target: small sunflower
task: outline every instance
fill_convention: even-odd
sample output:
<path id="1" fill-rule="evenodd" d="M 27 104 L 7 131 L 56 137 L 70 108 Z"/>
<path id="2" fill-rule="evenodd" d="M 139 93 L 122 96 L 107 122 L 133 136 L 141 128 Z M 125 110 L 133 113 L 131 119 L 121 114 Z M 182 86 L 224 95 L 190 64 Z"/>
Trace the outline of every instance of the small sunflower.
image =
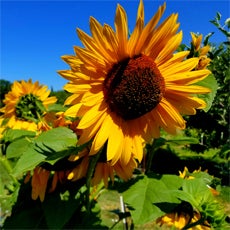
<path id="1" fill-rule="evenodd" d="M 187 213 L 183 213 L 185 212 L 180 213 L 174 212 L 175 213 L 170 213 L 163 216 L 158 219 L 157 222 L 161 227 L 166 226 L 171 227 L 175 227 L 175 229 L 187 229 L 184 227 L 188 224 L 193 224 L 197 222 L 201 217 L 200 213 L 194 212 L 193 216 L 192 217 Z M 211 228 L 207 221 L 204 221 L 206 222 L 202 224 L 198 224 L 194 226 L 189 228 L 189 229 L 194 230 L 210 230 Z"/>
<path id="2" fill-rule="evenodd" d="M 46 125 L 42 119 L 42 117 L 46 114 L 46 110 L 49 105 L 54 103 L 57 101 L 56 97 L 49 97 L 50 92 L 47 88 L 47 86 L 39 85 L 38 81 L 33 84 L 31 80 L 27 81 L 22 80 L 21 82 L 15 81 L 12 86 L 11 91 L 6 94 L 4 101 L 5 106 L 0 110 L 3 114 L 2 117 L 8 122 L 4 125 L 13 129 L 20 129 L 36 131 L 41 127 L 45 127 Z"/>
<path id="3" fill-rule="evenodd" d="M 182 40 L 182 32 L 177 32 L 180 25 L 177 21 L 178 15 L 174 13 L 158 26 L 157 25 L 165 10 L 166 4 L 162 5 L 148 23 L 144 24 L 144 6 L 141 0 L 138 8 L 135 28 L 129 37 L 127 16 L 125 10 L 118 4 L 115 17 L 115 30 L 107 24 L 101 25 L 95 18 L 91 17 L 90 22 L 91 36 L 77 28 L 77 34 L 85 47 L 74 47 L 76 55 L 67 55 L 62 58 L 70 65 L 71 70 L 59 71 L 60 75 L 69 80 L 64 89 L 73 94 L 66 100 L 65 104 L 72 105 L 66 112 L 67 116 L 81 118 L 77 128 L 83 130 L 78 145 L 89 142 L 92 138 L 92 143 L 89 155 L 97 154 L 103 147 L 107 146 L 107 160 L 114 166 L 118 161 L 125 167 L 133 158 L 141 162 L 145 143 L 160 136 L 160 127 L 174 135 L 178 129 L 185 129 L 185 121 L 180 114 L 192 115 L 196 113 L 196 109 L 204 109 L 206 105 L 204 101 L 194 95 L 209 93 L 209 89 L 194 84 L 210 75 L 210 70 L 194 70 L 200 59 L 195 57 L 185 60 L 190 51 L 175 52 Z"/>
<path id="4" fill-rule="evenodd" d="M 211 59 L 207 57 L 207 55 L 210 49 L 210 46 L 208 45 L 206 45 L 202 47 L 201 48 L 202 36 L 203 38 L 202 34 L 198 35 L 194 33 L 191 33 L 192 40 L 191 45 L 190 55 L 191 54 L 193 55 L 191 56 L 199 57 L 199 61 L 197 66 L 196 69 L 199 70 L 205 69 L 209 64 L 211 61 Z"/>

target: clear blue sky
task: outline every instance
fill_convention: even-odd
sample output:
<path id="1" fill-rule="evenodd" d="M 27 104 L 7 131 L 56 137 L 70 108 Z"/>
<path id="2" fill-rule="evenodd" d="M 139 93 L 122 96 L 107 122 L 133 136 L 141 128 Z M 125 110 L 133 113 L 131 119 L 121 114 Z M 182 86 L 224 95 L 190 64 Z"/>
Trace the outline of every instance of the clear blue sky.
<path id="1" fill-rule="evenodd" d="M 1 61 L 0 78 L 8 80 L 12 82 L 15 80 L 27 80 L 32 77 L 33 81 L 37 80 L 41 83 L 47 85 L 50 89 L 61 90 L 64 85 L 67 81 L 57 74 L 57 70 L 68 69 L 70 67 L 61 60 L 61 56 L 67 54 L 73 54 L 73 45 L 82 45 L 76 34 L 77 27 L 89 33 L 89 17 L 93 16 L 101 23 L 107 23 L 113 26 L 116 6 L 119 2 L 125 9 L 128 16 L 129 28 L 132 30 L 135 23 L 138 0 L 132 0 L 76 1 L 12 1 L 1 0 L 1 46 L 0 57 Z M 180 27 L 183 31 L 183 43 L 189 44 L 190 40 L 190 31 L 197 32 L 207 35 L 210 32 L 215 32 L 211 39 L 212 43 L 219 43 L 223 41 L 224 37 L 209 21 L 215 18 L 216 12 L 220 12 L 222 16 L 222 25 L 229 16 L 229 1 L 225 0 L 166 0 L 167 5 L 164 18 L 168 16 L 172 13 L 179 13 L 179 17 Z M 151 18 L 158 8 L 165 1 L 153 0 L 144 0 L 146 22 Z"/>

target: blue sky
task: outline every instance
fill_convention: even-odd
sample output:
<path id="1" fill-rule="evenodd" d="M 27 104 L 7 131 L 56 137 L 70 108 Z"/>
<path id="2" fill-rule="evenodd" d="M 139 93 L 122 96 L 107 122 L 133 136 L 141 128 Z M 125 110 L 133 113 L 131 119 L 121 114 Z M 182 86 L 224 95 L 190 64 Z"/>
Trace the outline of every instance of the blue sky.
<path id="1" fill-rule="evenodd" d="M 64 85 L 67 81 L 57 74 L 57 70 L 68 69 L 70 67 L 61 60 L 61 56 L 67 54 L 73 54 L 73 46 L 77 45 L 81 47 L 81 43 L 76 34 L 76 27 L 80 28 L 90 34 L 89 25 L 89 17 L 93 15 L 101 24 L 106 23 L 113 26 L 116 6 L 119 2 L 125 9 L 128 16 L 129 27 L 131 32 L 135 24 L 136 14 L 139 0 L 112 0 L 94 1 L 92 0 L 80 1 L 21 1 L 1 0 L 1 46 L 0 57 L 1 61 L 0 78 L 5 79 L 11 82 L 15 80 L 27 80 L 31 77 L 33 81 L 38 81 L 55 90 L 61 90 Z M 216 12 L 220 12 L 222 16 L 222 25 L 229 16 L 229 1 L 225 0 L 166 0 L 167 7 L 164 15 L 164 19 L 172 13 L 179 13 L 179 17 L 180 27 L 183 31 L 183 43 L 188 45 L 190 41 L 190 31 L 197 32 L 207 35 L 210 32 L 216 32 L 211 38 L 211 42 L 216 43 L 222 42 L 225 38 L 209 21 L 215 18 Z M 155 0 L 144 0 L 145 10 L 145 21 L 147 22 L 154 14 L 158 8 L 165 1 Z"/>

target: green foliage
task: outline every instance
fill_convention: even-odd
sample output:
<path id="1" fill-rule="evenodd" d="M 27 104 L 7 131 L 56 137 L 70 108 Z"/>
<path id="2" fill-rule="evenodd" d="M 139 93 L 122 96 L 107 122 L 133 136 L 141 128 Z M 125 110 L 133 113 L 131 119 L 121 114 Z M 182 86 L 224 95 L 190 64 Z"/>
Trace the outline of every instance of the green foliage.
<path id="1" fill-rule="evenodd" d="M 18 192 L 20 188 L 20 185 L 16 179 L 11 175 L 12 169 L 12 167 L 10 163 L 6 158 L 2 156 L 0 159 L 0 211 L 1 209 L 0 216 L 0 226 L 2 225 L 7 217 L 10 216 L 12 207 L 15 203 L 17 200 Z"/>
<path id="2" fill-rule="evenodd" d="M 46 162 L 52 165 L 56 163 L 59 160 L 74 153 L 77 153 L 76 149 L 77 137 L 73 132 L 73 131 L 67 128 L 63 127 L 57 127 L 59 128 L 52 129 L 43 133 L 37 137 L 29 141 L 21 139 L 16 142 L 11 143 L 8 147 L 7 152 L 8 156 L 13 154 L 10 150 L 15 148 L 15 146 L 21 149 L 20 156 L 13 170 L 13 174 L 16 176 L 20 175 L 23 173 L 33 169 L 37 165 Z"/>
<path id="3" fill-rule="evenodd" d="M 11 217 L 7 219 L 4 224 L 4 229 L 74 229 L 102 229 L 105 227 L 101 225 L 101 221 L 99 217 L 100 211 L 97 204 L 92 200 L 92 212 L 88 215 L 85 210 L 85 205 L 84 201 L 86 193 L 86 188 L 82 184 L 76 183 L 66 187 L 66 189 L 61 188 L 52 193 L 48 194 L 47 195 L 44 202 L 42 203 L 39 201 L 33 201 L 30 197 L 31 190 L 30 185 L 26 184 L 21 185 L 18 199 L 22 201 L 17 203 L 13 208 Z"/>
<path id="4" fill-rule="evenodd" d="M 181 185 L 182 179 L 176 176 L 170 175 L 164 175 L 160 180 L 156 175 L 152 175 L 152 177 L 140 176 L 135 184 L 131 185 L 129 189 L 123 192 L 124 199 L 126 204 L 130 211 L 135 224 L 143 224 L 154 220 L 166 213 L 171 211 L 172 204 L 178 204 L 179 200 L 175 196 L 173 197 L 168 191 L 172 189 L 178 189 Z M 164 207 L 164 211 L 161 210 L 160 207 Z"/>
<path id="5" fill-rule="evenodd" d="M 211 21 L 226 37 L 226 41 L 218 45 L 210 43 L 209 40 L 212 34 L 207 35 L 204 41 L 204 45 L 209 45 L 211 48 L 208 53 L 208 57 L 212 60 L 208 67 L 212 72 L 211 78 L 210 75 L 207 80 L 211 82 L 208 87 L 217 92 L 206 95 L 211 98 L 212 105 L 208 101 L 208 105 L 206 113 L 202 111 L 198 111 L 197 116 L 190 116 L 187 120 L 187 127 L 186 131 L 189 136 L 193 137 L 198 137 L 203 139 L 203 150 L 215 147 L 220 148 L 224 145 L 228 145 L 228 148 L 230 148 L 229 143 L 230 143 L 229 136 L 229 109 L 230 101 L 229 96 L 230 74 L 230 68 L 229 70 L 230 62 L 229 58 L 230 56 L 230 50 L 229 37 L 229 32 L 225 29 L 226 25 L 229 29 L 229 20 L 226 20 L 224 27 L 220 24 L 221 14 L 217 13 L 215 19 Z M 192 129 L 196 129 L 197 134 L 196 136 L 191 135 Z M 200 152 L 199 147 L 198 149 L 192 149 Z"/>
<path id="6" fill-rule="evenodd" d="M 68 97 L 70 96 L 70 93 L 64 90 L 61 90 L 57 91 L 52 91 L 50 95 L 52 96 L 56 96 L 58 100 L 57 103 L 63 105 L 65 101 L 67 98 Z"/>
<path id="7" fill-rule="evenodd" d="M 201 81 L 196 84 L 210 89 L 211 91 L 211 92 L 207 94 L 203 94 L 198 96 L 199 97 L 205 101 L 207 105 L 206 108 L 203 109 L 206 113 L 211 107 L 215 98 L 217 90 L 218 87 L 217 82 L 215 78 L 211 73 L 208 77 Z"/>
<path id="8" fill-rule="evenodd" d="M 0 108 L 4 106 L 3 99 L 5 98 L 5 94 L 9 92 L 11 88 L 11 84 L 12 86 L 11 82 L 8 81 L 3 79 L 0 79 Z"/>

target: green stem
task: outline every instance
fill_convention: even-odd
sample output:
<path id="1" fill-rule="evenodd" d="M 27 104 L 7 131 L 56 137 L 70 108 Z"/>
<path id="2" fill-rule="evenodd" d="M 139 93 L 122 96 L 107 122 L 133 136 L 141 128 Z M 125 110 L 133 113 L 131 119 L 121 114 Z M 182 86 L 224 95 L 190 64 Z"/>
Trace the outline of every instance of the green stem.
<path id="1" fill-rule="evenodd" d="M 157 140 L 159 139 L 154 139 L 152 144 L 150 145 L 150 149 L 149 149 L 147 157 L 146 169 L 146 173 L 147 175 L 150 171 L 151 172 L 152 163 L 154 154 L 155 154 L 155 152 L 158 147 Z"/>
<path id="2" fill-rule="evenodd" d="M 86 178 L 86 185 L 87 189 L 86 196 L 86 209 L 88 214 L 90 214 L 91 207 L 90 198 L 90 193 L 91 179 L 93 176 L 96 165 L 100 157 L 102 150 L 101 150 L 95 155 L 90 157 L 89 162 L 90 160 L 87 173 Z"/>

